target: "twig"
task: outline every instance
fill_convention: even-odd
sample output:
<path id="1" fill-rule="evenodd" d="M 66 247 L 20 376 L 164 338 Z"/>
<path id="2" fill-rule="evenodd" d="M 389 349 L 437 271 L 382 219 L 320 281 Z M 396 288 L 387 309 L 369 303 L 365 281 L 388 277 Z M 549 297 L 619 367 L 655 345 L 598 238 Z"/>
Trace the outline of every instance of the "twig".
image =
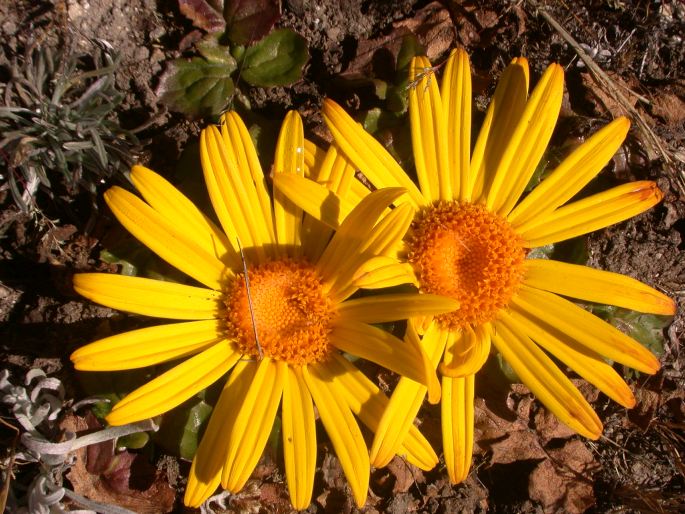
<path id="1" fill-rule="evenodd" d="M 250 285 L 247 266 L 245 257 L 239 238 L 236 237 L 237 242 L 243 266 L 244 274 L 244 280 L 245 282 L 249 309 L 253 328 L 254 335 L 259 356 L 259 360 L 263 359 L 263 350 L 258 337 L 256 323 L 250 290 Z"/>
<path id="2" fill-rule="evenodd" d="M 606 74 L 584 50 L 580 45 L 561 25 L 556 19 L 534 0 L 527 1 L 559 34 L 575 51 L 585 64 L 600 87 L 604 90 L 627 112 L 636 120 L 638 128 L 643 135 L 643 140 L 649 159 L 653 160 L 660 154 L 666 163 L 671 163 L 671 159 L 658 138 L 651 129 L 640 113 L 632 106 L 630 102 L 621 92 L 614 81 Z"/>

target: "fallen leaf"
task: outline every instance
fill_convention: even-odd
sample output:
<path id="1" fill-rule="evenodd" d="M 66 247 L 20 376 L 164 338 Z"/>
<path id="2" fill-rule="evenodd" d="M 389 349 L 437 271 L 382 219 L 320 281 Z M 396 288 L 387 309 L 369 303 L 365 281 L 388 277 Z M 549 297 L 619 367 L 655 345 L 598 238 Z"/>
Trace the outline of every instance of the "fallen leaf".
<path id="1" fill-rule="evenodd" d="M 475 422 L 475 441 L 481 451 L 486 451 L 490 453 L 490 464 L 507 464 L 521 460 L 540 459 L 545 457 L 545 451 L 541 446 L 537 434 L 527 425 L 532 398 L 525 398 L 514 406 L 510 395 L 508 403 L 512 404 L 509 408 L 517 414 L 513 421 L 507 419 L 495 413 L 480 399 L 476 399 Z"/>
<path id="2" fill-rule="evenodd" d="M 536 412 L 534 419 L 535 427 L 542 444 L 545 445 L 553 439 L 566 439 L 574 436 L 576 432 L 560 421 L 556 416 L 546 409 L 543 408 Z"/>
<path id="3" fill-rule="evenodd" d="M 580 74 L 582 83 L 589 93 L 588 98 L 593 105 L 598 113 L 603 113 L 607 111 L 614 117 L 622 116 L 626 114 L 625 110 L 603 86 L 601 88 L 590 72 Z M 612 72 L 607 72 L 607 75 L 611 78 L 614 83 L 615 87 L 619 87 L 622 94 L 629 102 L 631 106 L 635 107 L 638 100 L 636 96 L 630 92 L 630 87 L 638 87 L 639 83 L 634 80 L 628 83 L 620 76 Z"/>
<path id="4" fill-rule="evenodd" d="M 439 2 L 432 2 L 417 12 L 413 18 L 394 23 L 390 34 L 373 39 L 360 40 L 357 49 L 356 54 L 341 76 L 354 76 L 358 74 L 369 76 L 373 73 L 374 62 L 382 56 L 384 62 L 396 62 L 404 37 L 409 34 L 414 34 L 426 50 L 426 55 L 430 60 L 434 61 L 452 47 L 454 42 L 454 35 L 449 13 Z"/>
<path id="5" fill-rule="evenodd" d="M 581 440 L 576 439 L 568 442 L 561 448 L 548 450 L 549 458 L 541 461 L 529 476 L 529 494 L 531 499 L 540 503 L 544 512 L 562 512 L 570 514 L 579 514 L 584 512 L 595 503 L 592 474 L 600 468 L 595 461 L 592 453 Z"/>
<path id="6" fill-rule="evenodd" d="M 668 92 L 657 95 L 652 99 L 651 110 L 653 115 L 663 119 L 669 125 L 675 127 L 682 127 L 682 124 L 685 123 L 685 102 L 680 95 Z"/>
<path id="7" fill-rule="evenodd" d="M 76 460 L 66 476 L 69 480 L 75 492 L 91 500 L 107 504 L 120 506 L 140 514 L 164 514 L 172 511 L 175 500 L 176 492 L 169 484 L 164 473 L 149 463 L 144 455 L 126 451 L 117 453 L 112 442 L 105 442 L 79 449 L 75 452 Z M 89 412 L 86 417 L 68 415 L 60 425 L 60 429 L 78 433 L 89 432 L 96 428 L 100 428 L 99 421 Z"/>
<path id="8" fill-rule="evenodd" d="M 182 14 L 192 21 L 193 25 L 209 32 L 219 32 L 223 30 L 225 26 L 225 22 L 222 13 L 223 5 L 223 1 L 217 3 L 206 0 L 179 0 L 179 7 Z"/>
<path id="9" fill-rule="evenodd" d="M 425 483 L 425 478 L 421 470 L 410 464 L 400 457 L 396 456 L 390 462 L 387 466 L 388 471 L 394 476 L 395 480 L 392 490 L 393 494 L 402 493 L 406 492 L 415 484 Z"/>

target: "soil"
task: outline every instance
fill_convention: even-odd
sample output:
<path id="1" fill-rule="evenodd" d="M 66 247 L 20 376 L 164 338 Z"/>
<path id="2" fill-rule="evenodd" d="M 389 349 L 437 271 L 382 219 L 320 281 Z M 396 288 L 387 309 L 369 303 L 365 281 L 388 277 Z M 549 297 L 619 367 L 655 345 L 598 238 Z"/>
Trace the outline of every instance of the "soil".
<path id="1" fill-rule="evenodd" d="M 512 58 L 523 54 L 530 61 L 533 83 L 550 62 L 560 62 L 566 70 L 566 95 L 554 144 L 582 139 L 613 117 L 624 113 L 607 86 L 598 83 L 579 60 L 577 51 L 535 9 L 542 4 L 609 76 L 632 105 L 633 127 L 626 143 L 599 178 L 607 185 L 633 180 L 655 180 L 665 194 L 663 202 L 646 213 L 591 235 L 586 242 L 589 266 L 633 276 L 676 299 L 679 313 L 663 331 L 662 370 L 654 377 L 628 375 L 639 404 L 629 412 L 579 382 L 605 425 L 604 437 L 594 443 L 572 435 L 540 406 L 523 386 L 498 381 L 496 372 L 484 373 L 477 390 L 476 451 L 472 473 L 462 485 L 449 485 L 442 465 L 425 474 L 396 457 L 389 467 L 372 471 L 369 499 L 363 512 L 484 512 L 505 513 L 562 512 L 685 512 L 685 353 L 681 347 L 685 336 L 685 66 L 685 6 L 677 0 L 585 0 L 573 3 L 446 0 L 442 2 L 361 0 L 284 0 L 280 26 L 289 27 L 306 37 L 311 55 L 303 79 L 292 86 L 245 90 L 255 115 L 278 121 L 289 108 L 301 112 L 309 135 L 323 144 L 329 138 L 319 113 L 322 99 L 329 95 L 355 111 L 382 105 L 374 96 L 341 87 L 341 75 L 369 71 L 374 53 L 384 46 L 397 48 L 398 37 L 409 29 L 419 36 L 433 62 L 441 62 L 450 46 L 463 45 L 471 56 L 477 109 L 483 110 L 501 71 Z M 100 197 L 110 183 L 99 184 L 96 209 L 82 194 L 70 197 L 68 210 L 42 196 L 43 213 L 30 215 L 19 212 L 2 178 L 0 184 L 0 339 L 2 364 L 18 382 L 34 366 L 63 380 L 68 398 L 81 399 L 85 395 L 68 358 L 71 351 L 97 337 L 139 326 L 145 322 L 84 301 L 71 288 L 71 275 L 81 271 L 118 271 L 117 265 L 102 261 L 103 243 L 120 231 Z M 6 80 L 10 62 L 21 60 L 25 48 L 31 44 L 68 45 L 76 52 L 89 53 L 96 38 L 106 40 L 121 57 L 116 84 L 126 94 L 117 119 L 126 128 L 140 127 L 136 159 L 179 183 L 178 163 L 193 157 L 182 153 L 195 141 L 204 123 L 169 111 L 158 103 L 155 89 L 166 62 L 181 55 L 182 40 L 194 29 L 174 1 L 132 0 L 17 0 L 0 4 L 0 82 Z M 265 456 L 244 490 L 221 506 L 214 504 L 214 512 L 290 512 L 280 456 Z M 314 496 L 309 512 L 356 512 L 334 451 L 321 431 Z M 159 467 L 155 480 L 166 480 L 175 492 L 174 511 L 191 511 L 180 506 L 188 463 L 157 448 L 145 454 L 149 463 Z M 440 449 L 439 408 L 425 407 L 421 414 L 423 433 Z M 370 367 L 366 371 L 383 385 L 394 380 Z M 641 129 L 634 116 L 641 116 L 653 137 Z M 154 501 L 142 511 L 155 512 Z"/>

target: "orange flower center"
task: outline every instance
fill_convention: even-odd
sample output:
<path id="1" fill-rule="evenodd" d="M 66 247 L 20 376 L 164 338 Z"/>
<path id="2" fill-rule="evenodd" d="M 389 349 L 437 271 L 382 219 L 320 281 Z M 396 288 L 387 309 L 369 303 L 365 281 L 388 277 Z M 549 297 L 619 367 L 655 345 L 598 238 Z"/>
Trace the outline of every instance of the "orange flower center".
<path id="1" fill-rule="evenodd" d="M 412 234 L 409 244 L 409 260 L 413 265 L 419 279 L 420 287 L 423 292 L 443 295 L 457 299 L 461 303 L 458 310 L 437 317 L 438 322 L 447 329 L 457 329 L 490 321 L 495 318 L 499 310 L 507 304 L 523 278 L 523 264 L 526 254 L 522 241 L 505 219 L 491 212 L 481 205 L 455 202 L 439 202 L 427 208 L 414 220 Z"/>
<path id="2" fill-rule="evenodd" d="M 233 280 L 226 294 L 225 301 L 228 312 L 227 324 L 229 337 L 235 339 L 240 350 L 246 355 L 256 359 L 260 357 L 259 347 L 264 356 L 298 365 L 322 361 L 327 357 L 331 349 L 328 340 L 331 329 L 332 311 L 320 278 L 314 267 L 304 260 L 298 261 L 288 259 L 268 262 L 248 270 L 249 296 L 244 274 L 238 274 Z"/>

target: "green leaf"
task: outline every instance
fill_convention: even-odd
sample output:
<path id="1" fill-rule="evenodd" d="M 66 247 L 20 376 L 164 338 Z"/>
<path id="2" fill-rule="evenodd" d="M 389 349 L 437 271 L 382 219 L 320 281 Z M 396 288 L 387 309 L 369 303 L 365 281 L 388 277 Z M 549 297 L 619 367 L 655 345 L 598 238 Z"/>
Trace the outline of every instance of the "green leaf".
<path id="1" fill-rule="evenodd" d="M 291 84 L 301 77 L 303 67 L 309 57 L 305 39 L 289 29 L 280 29 L 274 31 L 258 42 L 247 49 L 244 54 L 241 78 L 253 86 L 265 87 Z"/>
<path id="2" fill-rule="evenodd" d="M 414 34 L 408 34 L 403 37 L 401 46 L 397 56 L 396 67 L 397 72 L 400 73 L 400 79 L 405 78 L 408 74 L 409 66 L 413 57 L 425 54 L 425 49 Z"/>
<path id="3" fill-rule="evenodd" d="M 154 436 L 154 441 L 167 451 L 182 458 L 190 460 L 195 455 L 199 442 L 209 420 L 210 415 L 221 391 L 221 384 L 215 383 L 172 410 L 164 414 L 159 430 Z"/>
<path id="4" fill-rule="evenodd" d="M 191 59 L 178 59 L 171 61 L 161 79 L 157 91 L 160 101 L 166 104 L 171 109 L 193 117 L 205 117 L 219 114 L 226 105 L 234 90 L 234 84 L 230 76 L 236 68 L 236 64 L 227 47 L 213 47 L 207 41 L 197 47 L 204 57 L 195 57 Z"/>
<path id="5" fill-rule="evenodd" d="M 673 320 L 673 316 L 667 316 L 641 313 L 627 309 L 606 305 L 597 305 L 593 304 L 589 308 L 594 314 L 605 320 L 620 330 L 640 343 L 657 356 L 662 356 L 664 348 L 664 338 L 663 331 Z"/>
<path id="6" fill-rule="evenodd" d="M 116 445 L 118 450 L 125 449 L 141 449 L 149 442 L 150 438 L 149 434 L 146 432 L 137 432 L 139 433 L 130 434 L 126 436 L 122 437 L 118 439 Z"/>

